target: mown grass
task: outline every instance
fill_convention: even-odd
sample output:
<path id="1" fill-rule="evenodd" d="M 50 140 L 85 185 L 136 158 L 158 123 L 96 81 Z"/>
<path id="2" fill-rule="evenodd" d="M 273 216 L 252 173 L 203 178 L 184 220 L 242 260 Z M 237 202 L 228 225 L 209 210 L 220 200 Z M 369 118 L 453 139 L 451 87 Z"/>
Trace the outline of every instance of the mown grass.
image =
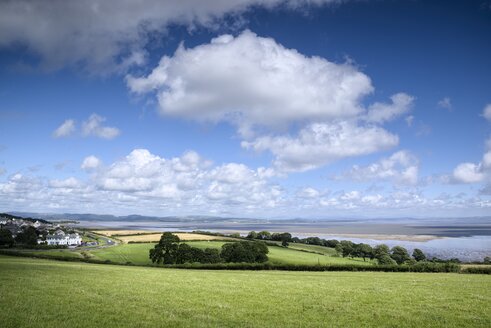
<path id="1" fill-rule="evenodd" d="M 142 327 L 487 327 L 491 326 L 491 276 L 481 275 L 348 272 L 218 271 L 201 271 L 102 265 L 0 256 L 0 322 L 2 327 Z"/>
<path id="2" fill-rule="evenodd" d="M 83 255 L 78 251 L 66 249 L 39 250 L 27 249 L 4 249 L 2 250 L 3 252 L 12 253 L 14 256 L 16 252 L 17 253 L 28 254 L 34 256 L 34 257 L 38 255 L 58 257 L 73 258 L 83 258 Z"/>

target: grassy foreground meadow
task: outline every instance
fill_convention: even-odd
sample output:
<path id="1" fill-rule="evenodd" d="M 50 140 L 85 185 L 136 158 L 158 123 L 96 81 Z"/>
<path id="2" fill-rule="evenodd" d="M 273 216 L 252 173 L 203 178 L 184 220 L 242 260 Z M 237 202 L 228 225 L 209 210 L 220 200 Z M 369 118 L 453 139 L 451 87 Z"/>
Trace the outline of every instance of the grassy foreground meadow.
<path id="1" fill-rule="evenodd" d="M 491 323 L 491 276 L 482 275 L 403 273 L 343 272 L 222 271 L 203 271 L 103 265 L 0 256 L 0 309 L 0 322 L 2 327 L 42 327 L 211 327 L 402 327 L 489 327 Z"/>

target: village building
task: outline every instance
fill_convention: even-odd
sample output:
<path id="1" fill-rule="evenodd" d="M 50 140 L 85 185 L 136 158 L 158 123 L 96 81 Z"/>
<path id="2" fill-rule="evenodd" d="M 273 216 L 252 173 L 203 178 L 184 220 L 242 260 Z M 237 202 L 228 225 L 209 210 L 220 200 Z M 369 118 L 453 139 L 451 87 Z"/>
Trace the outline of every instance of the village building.
<path id="1" fill-rule="evenodd" d="M 67 234 L 63 233 L 64 234 L 47 235 L 46 240 L 47 241 L 38 241 L 38 243 L 42 243 L 46 242 L 48 246 L 49 245 L 59 245 L 72 246 L 76 246 L 81 245 L 82 241 L 82 239 L 78 233 L 71 234 Z"/>

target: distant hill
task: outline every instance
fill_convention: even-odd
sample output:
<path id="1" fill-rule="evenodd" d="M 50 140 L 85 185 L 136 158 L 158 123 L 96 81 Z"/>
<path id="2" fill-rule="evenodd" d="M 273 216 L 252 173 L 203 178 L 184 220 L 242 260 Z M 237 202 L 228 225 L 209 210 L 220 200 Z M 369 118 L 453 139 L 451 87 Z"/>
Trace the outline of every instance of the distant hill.
<path id="1" fill-rule="evenodd" d="M 33 222 L 39 221 L 39 222 L 47 224 L 48 224 L 52 223 L 44 219 L 40 219 L 36 218 L 19 216 L 6 213 L 0 213 L 0 217 L 10 219 L 23 220 Z"/>

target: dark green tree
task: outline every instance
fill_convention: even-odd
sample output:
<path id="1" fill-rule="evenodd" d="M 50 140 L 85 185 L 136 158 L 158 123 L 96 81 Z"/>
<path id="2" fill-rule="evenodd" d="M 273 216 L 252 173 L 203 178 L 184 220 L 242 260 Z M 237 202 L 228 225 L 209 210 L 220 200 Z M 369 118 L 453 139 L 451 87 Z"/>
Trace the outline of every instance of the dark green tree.
<path id="1" fill-rule="evenodd" d="M 246 238 L 251 239 L 255 239 L 259 238 L 256 236 L 258 235 L 257 232 L 253 231 L 249 232 L 249 233 Z"/>
<path id="2" fill-rule="evenodd" d="M 323 241 L 318 237 L 307 237 L 305 240 L 306 245 L 307 244 L 316 245 L 323 245 Z"/>
<path id="3" fill-rule="evenodd" d="M 239 242 L 235 243 L 227 243 L 222 246 L 221 254 L 221 258 L 226 262 L 245 262 L 250 263 L 254 262 L 255 257 L 252 253 L 247 251 L 246 246 L 243 242 Z"/>
<path id="4" fill-rule="evenodd" d="M 339 243 L 339 241 L 334 239 L 332 240 L 327 240 L 324 242 L 324 246 L 332 248 L 335 248 Z"/>
<path id="5" fill-rule="evenodd" d="M 395 265 L 398 263 L 392 259 L 388 254 L 384 254 L 377 258 L 377 260 L 379 265 Z"/>
<path id="6" fill-rule="evenodd" d="M 397 262 L 397 264 L 401 264 L 409 260 L 410 258 L 408 251 L 404 247 L 400 246 L 396 246 L 391 249 L 391 255 L 390 255 L 393 260 Z"/>
<path id="7" fill-rule="evenodd" d="M 425 261 L 426 259 L 426 257 L 422 250 L 421 250 L 417 248 L 413 250 L 412 257 L 417 261 Z"/>
<path id="8" fill-rule="evenodd" d="M 225 262 L 245 262 L 249 263 L 260 262 L 265 262 L 268 260 L 267 253 L 269 252 L 268 248 L 266 244 L 262 242 L 256 242 L 240 241 L 242 242 L 227 243 L 222 246 L 222 250 L 220 256 Z"/>
<path id="9" fill-rule="evenodd" d="M 222 261 L 221 257 L 220 256 L 220 252 L 218 249 L 214 248 L 206 248 L 204 251 L 204 258 L 202 263 L 218 263 Z"/>
<path id="10" fill-rule="evenodd" d="M 176 256 L 176 262 L 174 263 L 181 264 L 191 262 L 196 262 L 193 257 L 195 257 L 193 253 L 192 247 L 185 243 L 180 243 L 177 249 Z"/>
<path id="11" fill-rule="evenodd" d="M 335 247 L 335 251 L 337 252 L 338 256 L 342 256 L 343 254 L 343 245 L 340 243 L 338 243 Z"/>
<path id="12" fill-rule="evenodd" d="M 390 254 L 390 249 L 387 245 L 383 244 L 379 244 L 381 245 L 376 245 L 373 249 L 374 258 L 379 259 L 383 256 L 387 255 L 388 257 Z"/>
<path id="13" fill-rule="evenodd" d="M 356 244 L 357 255 L 358 257 L 362 257 L 365 262 L 366 260 L 366 258 L 373 258 L 373 250 L 371 246 L 367 244 L 361 243 L 357 245 Z"/>
<path id="14" fill-rule="evenodd" d="M 13 246 L 14 242 L 14 239 L 11 232 L 9 230 L 5 229 L 0 229 L 0 246 L 6 246 L 10 247 Z"/>
<path id="15" fill-rule="evenodd" d="M 149 256 L 153 263 L 157 263 L 172 264 L 176 263 L 180 240 L 178 236 L 173 234 L 169 232 L 164 232 L 161 237 L 159 242 L 154 248 L 149 251 Z"/>
<path id="16" fill-rule="evenodd" d="M 38 231 L 34 228 L 35 227 L 29 226 L 16 236 L 15 241 L 20 244 L 28 245 L 33 246 L 39 244 L 37 243 L 38 235 Z"/>
<path id="17" fill-rule="evenodd" d="M 349 257 L 347 256 L 354 257 L 354 243 L 350 241 L 344 240 L 343 239 L 340 243 L 340 244 L 342 247 L 342 256 L 345 257 Z"/>
<path id="18" fill-rule="evenodd" d="M 271 235 L 270 232 L 266 231 L 260 231 L 262 232 L 257 233 L 257 239 L 265 240 L 269 240 L 271 239 Z"/>
<path id="19" fill-rule="evenodd" d="M 273 233 L 271 236 L 271 240 L 277 241 L 281 241 L 285 240 L 288 242 L 290 242 L 292 240 L 292 236 L 290 233 L 286 232 L 282 233 Z"/>

